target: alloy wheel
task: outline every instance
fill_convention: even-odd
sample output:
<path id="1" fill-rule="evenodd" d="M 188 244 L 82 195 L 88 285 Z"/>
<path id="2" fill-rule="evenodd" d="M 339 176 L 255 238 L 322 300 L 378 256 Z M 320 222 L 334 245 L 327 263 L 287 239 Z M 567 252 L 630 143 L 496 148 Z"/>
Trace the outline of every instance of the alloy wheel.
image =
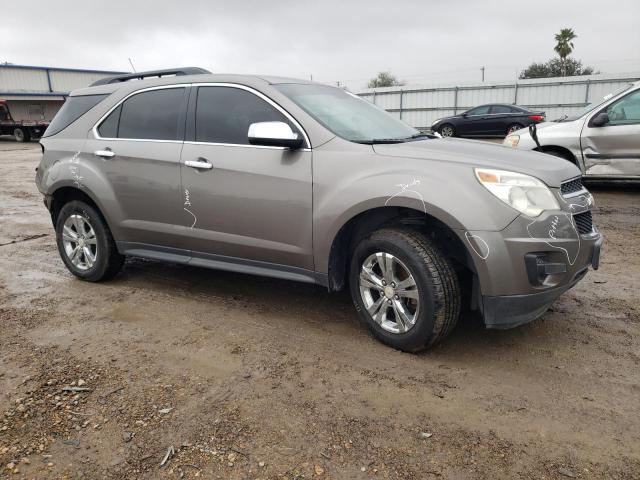
<path id="1" fill-rule="evenodd" d="M 454 132 L 452 127 L 450 126 L 445 126 L 441 128 L 440 134 L 444 137 L 449 137 L 453 136 Z"/>
<path id="2" fill-rule="evenodd" d="M 78 269 L 83 271 L 91 268 L 95 263 L 98 252 L 97 240 L 94 229 L 88 219 L 78 214 L 73 214 L 68 217 L 63 226 L 62 237 L 63 245 L 65 253 L 73 265 Z"/>
<path id="3" fill-rule="evenodd" d="M 418 317 L 420 302 L 416 281 L 408 268 L 397 257 L 385 252 L 378 252 L 368 256 L 362 264 L 359 279 L 359 288 L 362 300 L 366 309 L 373 320 L 383 329 L 388 332 L 397 334 L 406 332 L 413 328 Z"/>

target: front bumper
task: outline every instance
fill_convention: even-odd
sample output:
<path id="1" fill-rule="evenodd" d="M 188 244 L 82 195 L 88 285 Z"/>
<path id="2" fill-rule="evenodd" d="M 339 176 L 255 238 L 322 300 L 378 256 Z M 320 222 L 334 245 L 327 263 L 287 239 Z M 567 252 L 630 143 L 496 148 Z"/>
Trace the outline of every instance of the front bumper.
<path id="1" fill-rule="evenodd" d="M 580 234 L 572 215 L 567 212 L 549 212 L 534 220 L 523 217 L 517 219 L 502 232 L 465 232 L 465 240 L 470 246 L 470 254 L 473 258 L 479 284 L 479 293 L 476 304 L 482 313 L 487 328 L 511 328 L 534 320 L 542 315 L 556 298 L 579 282 L 586 274 L 589 267 L 598 268 L 603 237 L 594 226 L 591 232 Z"/>
<path id="2" fill-rule="evenodd" d="M 543 292 L 520 295 L 490 296 L 482 296 L 482 309 L 486 328 L 503 329 L 513 328 L 532 321 L 542 316 L 553 302 L 562 294 L 577 284 L 586 274 L 588 270 L 587 265 L 575 274 L 573 278 L 568 284 Z M 599 266 L 600 250 L 604 239 L 601 235 L 598 240 L 594 243 L 591 260 L 591 267 L 597 270 Z"/>

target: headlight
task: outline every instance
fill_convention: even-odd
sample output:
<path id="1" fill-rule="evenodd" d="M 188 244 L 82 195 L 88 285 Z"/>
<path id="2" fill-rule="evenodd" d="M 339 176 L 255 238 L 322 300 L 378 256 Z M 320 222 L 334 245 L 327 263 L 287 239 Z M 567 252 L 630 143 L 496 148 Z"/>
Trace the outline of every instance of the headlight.
<path id="1" fill-rule="evenodd" d="M 505 139 L 503 143 L 503 144 L 511 147 L 514 148 L 519 144 L 520 136 L 518 135 L 508 135 Z"/>
<path id="2" fill-rule="evenodd" d="M 498 198 L 518 211 L 529 217 L 536 217 L 546 210 L 556 210 L 560 208 L 553 194 L 543 182 L 532 176 L 514 172 L 490 169 L 476 168 L 475 173 L 480 183 Z"/>

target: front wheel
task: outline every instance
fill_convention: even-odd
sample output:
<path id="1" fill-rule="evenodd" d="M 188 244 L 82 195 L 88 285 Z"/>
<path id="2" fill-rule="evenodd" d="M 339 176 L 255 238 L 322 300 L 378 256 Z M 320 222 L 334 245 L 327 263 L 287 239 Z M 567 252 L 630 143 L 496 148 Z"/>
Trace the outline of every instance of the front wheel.
<path id="1" fill-rule="evenodd" d="M 352 256 L 350 268 L 350 290 L 356 309 L 374 336 L 383 343 L 403 351 L 416 352 L 429 347 L 446 337 L 456 325 L 460 309 L 461 298 L 457 276 L 448 258 L 424 235 L 408 229 L 384 229 L 375 232 L 360 242 Z"/>
<path id="2" fill-rule="evenodd" d="M 443 124 L 438 130 L 438 131 L 442 137 L 454 137 L 456 132 L 454 126 L 450 124 Z"/>
<path id="3" fill-rule="evenodd" d="M 73 275 L 85 280 L 95 282 L 111 278 L 118 273 L 124 262 L 124 256 L 119 253 L 109 229 L 101 215 L 91 206 L 81 201 L 71 201 L 63 206 L 58 215 L 56 223 L 56 237 L 59 253 L 65 265 Z"/>

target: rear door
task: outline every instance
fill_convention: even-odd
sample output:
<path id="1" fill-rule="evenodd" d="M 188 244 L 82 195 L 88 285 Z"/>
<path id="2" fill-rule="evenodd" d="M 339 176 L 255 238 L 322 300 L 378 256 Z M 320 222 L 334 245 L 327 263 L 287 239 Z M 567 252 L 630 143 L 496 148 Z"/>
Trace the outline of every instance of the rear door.
<path id="1" fill-rule="evenodd" d="M 87 152 L 94 155 L 94 164 L 107 180 L 110 191 L 103 192 L 101 200 L 108 216 L 115 237 L 123 248 L 184 248 L 184 240 L 177 227 L 182 219 L 182 202 L 180 178 L 180 156 L 182 148 L 188 96 L 188 89 L 184 86 L 171 86 L 144 90 L 132 94 L 103 118 L 90 135 L 86 147 Z"/>
<path id="2" fill-rule="evenodd" d="M 637 89 L 594 113 L 586 121 L 582 132 L 581 141 L 586 173 L 588 175 L 625 176 L 640 176 L 640 89 Z M 597 114 L 605 111 L 609 117 L 609 122 L 603 126 L 599 127 L 593 126 L 591 121 Z"/>
<path id="3" fill-rule="evenodd" d="M 515 123 L 520 123 L 520 125 L 524 126 L 518 112 L 514 109 L 506 105 L 492 105 L 490 113 L 490 118 L 487 122 L 489 132 L 493 135 L 506 135 L 508 127 Z"/>
<path id="4" fill-rule="evenodd" d="M 199 259 L 224 262 L 255 261 L 313 270 L 312 249 L 312 154 L 308 142 L 301 128 L 290 115 L 264 95 L 248 87 L 232 84 L 208 84 L 193 88 L 189 107 L 188 132 L 181 159 L 183 216 L 190 226 L 190 244 L 195 265 Z M 294 150 L 277 147 L 249 145 L 248 130 L 251 124 L 265 121 L 284 121 L 305 138 L 305 148 Z"/>

